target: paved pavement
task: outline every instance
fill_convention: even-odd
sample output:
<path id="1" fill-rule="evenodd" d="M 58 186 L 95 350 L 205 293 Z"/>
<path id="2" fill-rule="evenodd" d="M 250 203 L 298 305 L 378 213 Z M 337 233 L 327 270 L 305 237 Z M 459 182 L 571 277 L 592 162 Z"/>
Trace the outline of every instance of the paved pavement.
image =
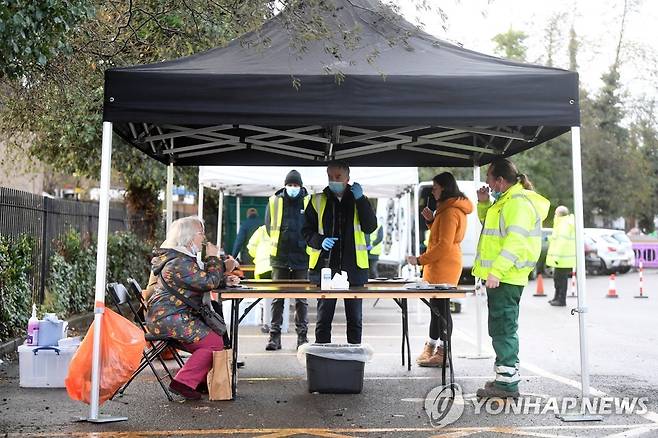
<path id="1" fill-rule="evenodd" d="M 604 415 L 600 422 L 562 422 L 549 410 L 545 414 L 523 413 L 492 413 L 498 405 L 484 405 L 478 414 L 472 398 L 477 389 L 493 376 L 491 357 L 476 359 L 476 298 L 464 299 L 463 313 L 454 315 L 454 369 L 457 383 L 463 388 L 464 412 L 457 421 L 440 429 L 433 427 L 423 407 L 427 393 L 440 384 L 440 369 L 414 367 L 409 372 L 400 363 L 400 314 L 392 302 L 381 301 L 373 309 L 371 301 L 364 301 L 364 341 L 374 346 L 375 356 L 366 366 L 364 389 L 360 395 L 324 395 L 307 393 L 305 368 L 296 359 L 294 334 L 283 336 L 284 349 L 273 353 L 264 351 L 265 338 L 255 326 L 241 329 L 241 355 L 246 361 L 246 367 L 240 371 L 238 400 L 222 402 L 168 402 L 149 370 L 145 371 L 121 398 L 106 403 L 100 408 L 103 414 L 129 416 L 128 421 L 103 425 L 73 422 L 72 418 L 89 413 L 86 405 L 69 400 L 64 389 L 23 389 L 18 387 L 18 369 L 15 363 L 0 365 L 0 431 L 7 436 L 78 436 L 82 437 L 151 436 L 251 436 L 274 437 L 297 436 L 352 437 L 405 436 L 482 437 L 527 436 L 542 437 L 589 436 L 593 437 L 658 436 L 658 408 L 654 391 L 658 386 L 656 328 L 658 309 L 658 272 L 645 271 L 645 292 L 650 299 L 634 299 L 639 289 L 637 272 L 616 277 L 618 299 L 607 298 L 608 277 L 588 277 L 588 311 L 586 321 L 592 394 L 601 397 L 646 397 L 646 412 Z M 550 397 L 575 397 L 580 395 L 580 371 L 578 318 L 569 313 L 577 299 L 569 299 L 567 308 L 549 307 L 547 298 L 534 297 L 536 282 L 531 282 L 523 293 L 520 323 L 522 393 L 527 401 L 541 396 L 543 410 Z M 419 354 L 427 333 L 428 312 L 412 303 L 410 309 L 412 356 Z M 334 342 L 345 342 L 343 307 L 337 309 Z M 483 354 L 492 354 L 485 321 L 483 325 Z M 552 280 L 544 279 L 546 294 L 552 295 Z M 311 309 L 310 321 L 316 320 Z M 486 308 L 481 316 L 486 321 Z"/>

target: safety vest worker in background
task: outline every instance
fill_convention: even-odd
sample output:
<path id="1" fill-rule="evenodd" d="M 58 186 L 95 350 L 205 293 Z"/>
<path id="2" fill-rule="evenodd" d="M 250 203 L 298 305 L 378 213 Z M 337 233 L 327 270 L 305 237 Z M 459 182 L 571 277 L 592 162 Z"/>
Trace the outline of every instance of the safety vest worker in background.
<path id="1" fill-rule="evenodd" d="M 532 190 L 532 185 L 525 175 L 519 173 L 513 163 L 505 158 L 493 162 L 489 167 L 486 179 L 488 186 L 478 190 L 478 216 L 484 225 L 479 239 L 473 274 L 477 278 L 486 279 L 489 312 L 488 329 L 496 355 L 495 364 L 495 381 L 485 383 L 484 388 L 478 389 L 476 395 L 479 399 L 498 398 L 518 398 L 519 366 L 518 316 L 521 294 L 540 255 L 541 249 L 541 226 L 548 213 L 550 202 Z M 490 202 L 489 194 L 490 188 L 495 202 Z"/>
<path id="2" fill-rule="evenodd" d="M 554 306 L 566 306 L 566 297 L 569 277 L 576 265 L 575 224 L 575 219 L 566 206 L 558 206 L 555 211 L 552 235 L 549 238 L 549 245 L 546 260 L 546 265 L 554 268 L 554 273 L 553 277 L 555 293 L 554 298 L 548 303 Z"/>
<path id="3" fill-rule="evenodd" d="M 304 219 L 305 208 L 309 201 L 310 197 L 304 187 L 300 173 L 292 169 L 287 175 L 284 182 L 285 187 L 277 191 L 269 200 L 265 218 L 265 225 L 271 241 L 270 252 L 270 261 L 272 268 L 272 280 L 308 279 L 308 253 L 306 243 L 302 234 Z M 281 349 L 281 329 L 285 299 L 275 297 L 272 301 L 271 311 L 272 315 L 268 342 L 265 350 L 276 350 Z M 308 304 L 305 298 L 295 298 L 295 321 L 297 336 L 297 347 L 307 342 L 308 320 Z"/>
<path id="4" fill-rule="evenodd" d="M 373 279 L 378 277 L 378 271 L 377 266 L 379 258 L 382 252 L 383 231 L 383 227 L 378 223 L 377 229 L 371 234 L 366 235 L 366 245 L 368 252 L 369 274 L 369 278 L 373 278 Z"/>
<path id="5" fill-rule="evenodd" d="M 255 269 L 254 271 L 255 279 L 271 279 L 270 249 L 271 245 L 265 224 L 256 230 L 249 240 L 247 247 L 249 253 L 254 261 Z"/>
<path id="6" fill-rule="evenodd" d="M 335 161 L 330 163 L 327 169 L 329 184 L 322 192 L 313 196 L 306 209 L 303 234 L 311 250 L 309 261 L 309 280 L 319 285 L 321 268 L 330 267 L 333 275 L 342 271 L 347 271 L 350 286 L 361 286 L 368 281 L 368 254 L 366 242 L 366 235 L 374 232 L 377 226 L 377 219 L 374 211 L 360 184 L 356 182 L 349 186 L 349 167 L 343 162 Z M 331 343 L 331 327 L 337 299 L 318 299 L 316 332 L 315 330 L 315 343 Z M 361 343 L 362 327 L 362 299 L 344 299 L 347 324 L 347 342 L 353 344 Z"/>

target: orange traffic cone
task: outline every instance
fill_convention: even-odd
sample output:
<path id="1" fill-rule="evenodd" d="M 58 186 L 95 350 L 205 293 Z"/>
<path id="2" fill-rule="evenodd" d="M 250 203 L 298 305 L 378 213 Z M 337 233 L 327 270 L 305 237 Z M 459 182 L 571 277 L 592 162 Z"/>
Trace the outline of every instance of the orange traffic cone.
<path id="1" fill-rule="evenodd" d="M 617 292 L 616 291 L 615 278 L 615 274 L 611 274 L 610 276 L 609 283 L 609 288 L 608 292 L 606 296 L 608 298 L 618 298 Z"/>
<path id="2" fill-rule="evenodd" d="M 540 272 L 537 276 L 536 293 L 532 296 L 539 297 L 544 297 L 546 296 L 544 292 L 543 278 L 541 273 Z"/>

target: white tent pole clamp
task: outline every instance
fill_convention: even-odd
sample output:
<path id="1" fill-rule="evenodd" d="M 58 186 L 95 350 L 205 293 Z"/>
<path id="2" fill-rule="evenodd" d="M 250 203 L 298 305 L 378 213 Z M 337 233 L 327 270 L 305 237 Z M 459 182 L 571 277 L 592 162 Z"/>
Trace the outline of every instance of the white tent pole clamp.
<path id="1" fill-rule="evenodd" d="M 578 295 L 577 294 L 578 307 L 572 310 L 572 314 L 578 312 L 579 324 L 580 346 L 581 380 L 581 401 L 590 397 L 590 387 L 588 355 L 587 334 L 585 317 L 587 312 L 586 289 L 584 238 L 584 218 L 583 203 L 580 128 L 575 126 L 571 128 L 572 140 L 572 160 L 573 182 L 574 209 L 576 233 L 576 276 Z M 598 415 L 562 414 L 559 418 L 566 422 L 581 421 L 601 421 L 603 417 Z"/>
<path id="2" fill-rule="evenodd" d="M 112 122 L 103 122 L 102 141 L 102 153 L 101 170 L 97 250 L 94 317 L 94 328 L 92 362 L 92 376 L 90 400 L 90 412 L 88 418 L 79 418 L 83 421 L 94 422 L 110 422 L 127 420 L 127 417 L 112 417 L 99 415 L 100 371 L 101 331 L 104 308 L 107 259 L 107 249 L 109 214 L 109 197 L 111 166 L 112 140 Z"/>
<path id="3" fill-rule="evenodd" d="M 167 167 L 167 176 L 165 196 L 166 220 L 166 232 L 169 232 L 173 218 L 173 182 L 174 170 L 173 163 L 170 163 Z"/>

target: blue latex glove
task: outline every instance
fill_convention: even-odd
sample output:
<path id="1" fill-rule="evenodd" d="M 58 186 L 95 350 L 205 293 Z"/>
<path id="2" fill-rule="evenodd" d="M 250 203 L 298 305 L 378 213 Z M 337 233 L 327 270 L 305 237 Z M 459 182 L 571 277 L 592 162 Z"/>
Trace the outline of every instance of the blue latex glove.
<path id="1" fill-rule="evenodd" d="M 324 250 L 329 251 L 335 244 L 338 239 L 339 238 L 328 237 L 323 240 L 321 245 Z"/>
<path id="2" fill-rule="evenodd" d="M 367 245 L 367 251 L 373 250 L 372 249 L 372 245 Z"/>
<path id="3" fill-rule="evenodd" d="M 352 184 L 351 189 L 355 199 L 358 199 L 362 197 L 363 195 L 363 190 L 360 184 L 355 182 L 355 183 Z"/>

